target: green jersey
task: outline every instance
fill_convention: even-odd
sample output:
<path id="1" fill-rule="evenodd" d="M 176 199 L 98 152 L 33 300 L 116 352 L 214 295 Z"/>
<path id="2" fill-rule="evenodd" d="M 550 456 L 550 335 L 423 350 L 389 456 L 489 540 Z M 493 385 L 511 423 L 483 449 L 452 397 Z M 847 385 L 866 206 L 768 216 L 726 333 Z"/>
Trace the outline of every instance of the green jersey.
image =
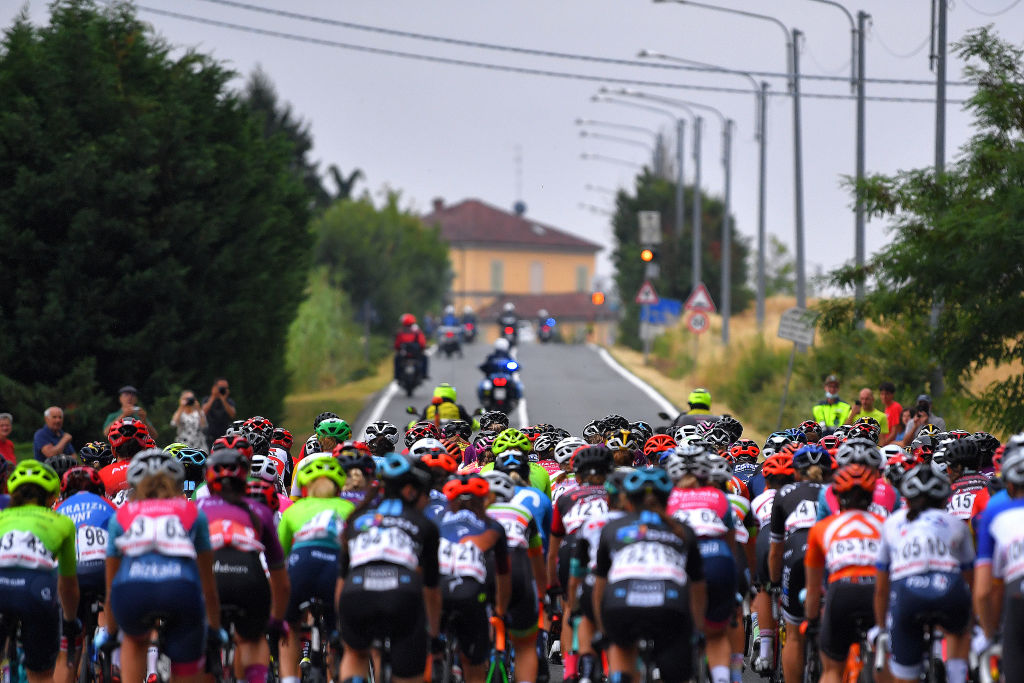
<path id="1" fill-rule="evenodd" d="M 77 528 L 71 519 L 39 505 L 23 505 L 0 511 L 0 571 L 7 569 L 30 569 L 51 572 L 58 571 L 61 576 L 72 577 L 76 575 L 77 566 L 75 541 Z"/>
<path id="2" fill-rule="evenodd" d="M 551 492 L 550 476 L 544 467 L 536 463 L 530 462 L 530 468 L 529 485 L 537 489 L 545 494 L 550 500 L 552 491 Z M 480 473 L 482 474 L 494 469 L 494 463 L 489 463 L 481 467 Z"/>
<path id="3" fill-rule="evenodd" d="M 278 528 L 278 534 L 283 551 L 286 556 L 294 549 L 305 547 L 318 547 L 338 551 L 341 547 L 341 538 L 345 521 L 355 508 L 352 502 L 339 498 L 304 498 L 297 501 L 283 512 Z"/>

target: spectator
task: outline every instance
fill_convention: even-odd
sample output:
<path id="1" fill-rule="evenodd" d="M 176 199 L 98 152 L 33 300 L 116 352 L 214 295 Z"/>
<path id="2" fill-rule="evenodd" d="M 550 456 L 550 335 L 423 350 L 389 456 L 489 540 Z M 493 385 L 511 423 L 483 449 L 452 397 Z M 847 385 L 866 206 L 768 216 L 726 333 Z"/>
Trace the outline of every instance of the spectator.
<path id="1" fill-rule="evenodd" d="M 12 464 L 16 463 L 16 457 L 13 443 L 9 437 L 12 429 L 13 419 L 11 413 L 0 413 L 0 455 Z"/>
<path id="2" fill-rule="evenodd" d="M 891 431 L 889 425 L 887 414 L 875 408 L 875 401 L 873 393 L 870 388 L 865 387 L 860 390 L 858 398 L 847 419 L 846 423 L 851 424 L 859 418 L 864 417 L 868 417 L 872 418 L 878 422 L 880 427 L 880 435 L 879 442 L 881 443 L 883 437 L 888 437 Z"/>
<path id="3" fill-rule="evenodd" d="M 878 442 L 881 447 L 901 438 L 905 427 L 905 420 L 903 420 L 903 407 L 894 399 L 895 385 L 890 381 L 884 381 L 879 384 L 878 391 L 887 418 L 890 429 L 888 435 L 883 435 Z"/>
<path id="4" fill-rule="evenodd" d="M 63 453 L 74 455 L 75 451 L 72 442 L 72 436 L 63 431 L 64 412 L 60 407 L 52 406 L 44 411 L 45 425 L 35 432 L 33 440 L 34 456 L 35 460 L 44 461 L 50 457 Z"/>
<path id="5" fill-rule="evenodd" d="M 178 407 L 170 421 L 171 426 L 175 427 L 177 431 L 175 441 L 193 448 L 206 450 L 207 446 L 205 430 L 207 423 L 205 412 L 201 409 L 194 393 L 190 390 L 186 390 L 181 393 Z"/>
<path id="6" fill-rule="evenodd" d="M 149 430 L 150 434 L 155 440 L 158 435 L 152 424 L 148 421 L 146 411 L 138 402 L 138 391 L 133 385 L 128 385 L 121 387 L 118 391 L 118 399 L 120 404 L 120 408 L 108 414 L 103 425 L 103 432 L 106 433 L 111 423 L 118 419 L 130 416 L 138 418 L 145 422 Z"/>
<path id="7" fill-rule="evenodd" d="M 933 414 L 932 409 L 932 402 L 930 396 L 926 394 L 922 394 L 917 397 L 915 409 L 912 410 L 913 418 L 908 423 L 900 443 L 903 446 L 909 446 L 910 444 L 925 425 L 931 424 L 938 428 L 942 432 L 946 431 L 946 425 L 943 418 Z"/>
<path id="8" fill-rule="evenodd" d="M 236 408 L 235 403 L 230 397 L 230 390 L 228 380 L 222 377 L 216 379 L 211 389 L 210 395 L 202 405 L 202 409 L 207 421 L 207 442 L 212 445 L 213 441 L 224 434 L 236 416 Z"/>
<path id="9" fill-rule="evenodd" d="M 836 375 L 828 375 L 824 381 L 825 398 L 813 406 L 812 412 L 813 418 L 822 428 L 822 435 L 834 433 L 836 427 L 846 423 L 850 412 L 851 406 L 839 397 L 839 381 Z"/>

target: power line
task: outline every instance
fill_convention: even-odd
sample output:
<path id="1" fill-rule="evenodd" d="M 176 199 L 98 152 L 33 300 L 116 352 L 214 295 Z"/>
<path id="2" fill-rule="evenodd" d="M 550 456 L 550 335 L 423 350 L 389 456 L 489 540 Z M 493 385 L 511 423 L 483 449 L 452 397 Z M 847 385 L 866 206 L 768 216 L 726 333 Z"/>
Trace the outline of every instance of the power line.
<path id="1" fill-rule="evenodd" d="M 872 35 L 876 40 L 878 45 L 886 52 L 892 56 L 899 59 L 909 59 L 917 56 L 931 42 L 931 35 L 926 36 L 917 47 L 910 51 L 905 53 L 899 53 L 886 44 L 877 31 L 872 31 Z"/>
<path id="2" fill-rule="evenodd" d="M 993 17 L 997 17 L 1010 11 L 1019 4 L 1020 4 L 1021 0 L 1015 0 L 1009 5 L 1002 10 L 994 11 L 981 10 L 975 7 L 969 2 L 966 0 L 962 0 L 963 4 L 976 13 L 984 16 Z"/>
<path id="3" fill-rule="evenodd" d="M 198 0 L 207 3 L 326 25 L 399 37 L 503 52 L 616 65 L 713 73 L 733 72 L 733 70 L 675 63 L 643 61 L 563 52 L 481 42 L 369 25 L 259 6 L 237 0 Z M 865 82 L 890 85 L 934 85 L 933 80 L 881 78 L 866 78 Z M 831 75 L 801 74 L 801 79 L 837 82 L 847 82 L 849 78 Z M 788 79 L 789 75 L 784 73 L 749 70 L 745 72 L 758 77 Z M 973 84 L 963 81 L 947 83 L 954 86 L 968 86 Z"/>
<path id="4" fill-rule="evenodd" d="M 749 96 L 749 89 L 734 88 L 619 78 L 472 61 L 348 43 L 248 26 L 140 5 L 134 5 L 140 10 L 159 15 L 212 26 L 300 42 L 354 51 L 442 64 L 506 72 L 609 84 L 630 85 L 734 94 Z M 867 100 L 894 103 L 919 103 L 934 104 L 934 98 L 923 98 L 868 96 Z M 826 100 L 853 100 L 853 95 L 817 93 L 802 93 L 801 97 Z M 789 97 L 788 93 L 768 91 L 770 97 Z M 962 104 L 966 100 L 947 100 L 948 104 Z"/>

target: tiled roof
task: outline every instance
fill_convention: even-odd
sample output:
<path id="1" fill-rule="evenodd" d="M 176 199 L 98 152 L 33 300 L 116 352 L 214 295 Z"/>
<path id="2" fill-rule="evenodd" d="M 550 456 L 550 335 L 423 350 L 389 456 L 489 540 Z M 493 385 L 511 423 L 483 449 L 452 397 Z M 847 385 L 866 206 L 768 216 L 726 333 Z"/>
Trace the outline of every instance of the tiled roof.
<path id="1" fill-rule="evenodd" d="M 558 294 L 509 294 L 500 296 L 477 313 L 480 320 L 489 321 L 498 317 L 505 302 L 515 303 L 517 315 L 525 319 L 535 319 L 539 310 L 544 309 L 554 318 L 566 321 L 591 321 L 601 318 L 607 318 L 610 314 L 607 305 L 597 306 L 593 304 L 589 293 L 562 293 Z"/>
<path id="2" fill-rule="evenodd" d="M 445 206 L 439 201 L 435 201 L 434 210 L 421 219 L 428 225 L 439 224 L 443 238 L 451 245 L 483 245 L 499 247 L 525 247 L 536 249 L 595 252 L 604 249 L 601 245 L 552 227 L 497 208 L 476 199 L 470 199 L 451 206 Z"/>

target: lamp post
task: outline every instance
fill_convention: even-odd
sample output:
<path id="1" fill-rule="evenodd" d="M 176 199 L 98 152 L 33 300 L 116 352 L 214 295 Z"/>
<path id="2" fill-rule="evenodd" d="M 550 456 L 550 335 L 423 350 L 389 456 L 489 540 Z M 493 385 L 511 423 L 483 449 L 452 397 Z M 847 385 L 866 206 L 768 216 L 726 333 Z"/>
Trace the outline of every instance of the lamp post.
<path id="1" fill-rule="evenodd" d="M 631 167 L 637 169 L 641 169 L 645 168 L 645 165 L 624 159 L 599 154 L 587 153 L 581 153 L 580 158 L 584 160 L 594 161 L 598 161 Z"/>
<path id="2" fill-rule="evenodd" d="M 652 152 L 656 151 L 654 146 L 649 143 L 620 136 L 608 135 L 584 130 L 580 132 L 580 137 L 613 142 L 623 144 L 640 147 Z"/>

